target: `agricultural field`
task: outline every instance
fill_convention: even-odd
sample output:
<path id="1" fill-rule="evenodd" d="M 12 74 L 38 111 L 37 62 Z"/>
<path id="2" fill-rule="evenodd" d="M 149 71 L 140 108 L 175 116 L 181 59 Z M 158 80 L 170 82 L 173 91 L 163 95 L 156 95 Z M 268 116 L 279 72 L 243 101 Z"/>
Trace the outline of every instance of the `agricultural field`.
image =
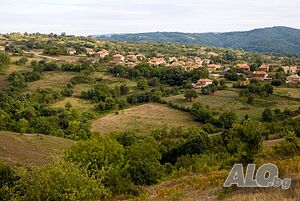
<path id="1" fill-rule="evenodd" d="M 250 118 L 255 120 L 259 120 L 263 111 L 268 107 L 273 109 L 278 108 L 283 109 L 287 108 L 295 110 L 300 106 L 300 102 L 296 100 L 291 100 L 291 99 L 274 96 L 266 97 L 258 97 L 260 96 L 254 98 L 254 104 L 247 104 L 247 98 L 239 96 L 239 92 L 235 90 L 224 90 L 222 91 L 218 91 L 213 95 L 201 95 L 197 98 L 190 101 L 185 100 L 183 94 L 178 95 L 165 98 L 164 100 L 172 102 L 178 104 L 191 107 L 193 103 L 200 103 L 204 105 L 208 105 L 211 108 L 216 111 L 232 111 L 236 112 L 239 118 L 243 118 L 247 114 Z"/>
<path id="2" fill-rule="evenodd" d="M 184 127 L 182 128 L 191 127 L 196 127 L 201 126 L 201 124 L 192 120 L 191 116 L 187 113 L 186 113 L 170 108 L 167 106 L 155 103 L 149 103 L 120 111 L 118 115 L 114 114 L 110 114 L 106 116 L 100 118 L 93 122 L 91 129 L 94 132 L 98 132 L 101 134 L 108 134 L 112 132 L 116 132 L 133 131 L 140 133 L 148 133 L 154 129 L 161 128 Z"/>
<path id="3" fill-rule="evenodd" d="M 9 164 L 27 166 L 37 165 L 41 165 L 46 164 L 50 162 L 57 156 L 62 153 L 66 148 L 70 147 L 73 143 L 72 141 L 67 139 L 39 134 L 23 134 L 10 132 L 0 131 L 0 161 L 2 161 Z"/>

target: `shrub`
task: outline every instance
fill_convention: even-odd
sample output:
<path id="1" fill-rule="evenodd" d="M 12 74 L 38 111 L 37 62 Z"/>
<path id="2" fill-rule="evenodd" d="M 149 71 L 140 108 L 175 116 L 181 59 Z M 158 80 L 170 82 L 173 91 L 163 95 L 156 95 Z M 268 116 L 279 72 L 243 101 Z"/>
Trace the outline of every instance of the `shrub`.
<path id="1" fill-rule="evenodd" d="M 83 169 L 71 163 L 61 162 L 39 168 L 35 168 L 31 171 L 26 172 L 22 177 L 18 183 L 18 188 L 20 191 L 17 197 L 21 200 L 68 200 L 72 201 L 85 200 L 98 200 L 102 198 L 106 197 L 110 195 L 108 190 L 104 188 L 104 186 L 100 180 L 89 177 L 87 172 Z"/>

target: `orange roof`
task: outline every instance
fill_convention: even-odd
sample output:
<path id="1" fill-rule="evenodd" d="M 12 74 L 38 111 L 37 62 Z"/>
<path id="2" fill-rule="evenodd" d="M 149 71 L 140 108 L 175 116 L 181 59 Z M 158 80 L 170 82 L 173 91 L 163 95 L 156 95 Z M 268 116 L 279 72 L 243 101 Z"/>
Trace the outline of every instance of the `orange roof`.
<path id="1" fill-rule="evenodd" d="M 236 66 L 240 68 L 251 68 L 247 65 L 249 64 L 237 64 Z"/>
<path id="2" fill-rule="evenodd" d="M 269 68 L 269 65 L 262 65 L 258 68 L 262 69 L 266 69 Z"/>
<path id="3" fill-rule="evenodd" d="M 255 71 L 251 74 L 258 75 L 266 75 L 267 73 L 263 71 Z"/>
<path id="4" fill-rule="evenodd" d="M 214 81 L 207 78 L 202 78 L 204 79 L 199 79 L 198 82 L 212 82 Z"/>
<path id="5" fill-rule="evenodd" d="M 300 76 L 296 74 L 292 75 L 291 75 L 286 78 L 299 79 L 300 79 Z"/>
<path id="6" fill-rule="evenodd" d="M 124 56 L 120 54 L 115 54 L 117 55 L 113 55 L 113 58 L 123 58 Z"/>

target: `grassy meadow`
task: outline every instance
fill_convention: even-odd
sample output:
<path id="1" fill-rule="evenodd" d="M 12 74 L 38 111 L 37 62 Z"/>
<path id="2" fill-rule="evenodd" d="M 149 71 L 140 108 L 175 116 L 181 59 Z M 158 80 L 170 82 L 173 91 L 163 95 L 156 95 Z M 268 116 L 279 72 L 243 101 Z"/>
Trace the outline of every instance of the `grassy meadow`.
<path id="1" fill-rule="evenodd" d="M 99 132 L 101 134 L 108 134 L 112 132 L 135 131 L 141 133 L 149 133 L 151 130 L 159 128 L 186 127 L 197 127 L 202 125 L 194 121 L 188 113 L 183 112 L 170 108 L 167 106 L 155 103 L 150 103 L 141 105 L 120 111 L 118 115 L 114 114 L 110 114 L 95 120 L 92 124 L 91 130 L 95 132 Z"/>
<path id="2" fill-rule="evenodd" d="M 223 111 L 233 111 L 237 114 L 239 118 L 243 118 L 247 114 L 251 119 L 256 120 L 260 120 L 262 112 L 268 107 L 273 109 L 278 108 L 283 109 L 287 108 L 292 109 L 297 109 L 300 105 L 300 101 L 294 100 L 287 98 L 275 96 L 265 97 L 254 97 L 254 103 L 252 104 L 247 103 L 247 98 L 243 97 L 239 97 L 239 92 L 235 90 L 224 90 L 222 91 L 218 91 L 213 95 L 201 95 L 197 98 L 190 101 L 186 101 L 183 94 L 178 95 L 165 98 L 165 100 L 178 104 L 186 106 L 191 107 L 193 103 L 200 103 L 208 106 L 214 110 L 218 112 Z"/>
<path id="3" fill-rule="evenodd" d="M 64 88 L 66 86 L 70 79 L 76 75 L 76 73 L 72 72 L 44 72 L 42 75 L 42 79 L 35 81 L 30 83 L 27 90 L 33 92 L 42 89 L 49 89 L 60 90 Z"/>

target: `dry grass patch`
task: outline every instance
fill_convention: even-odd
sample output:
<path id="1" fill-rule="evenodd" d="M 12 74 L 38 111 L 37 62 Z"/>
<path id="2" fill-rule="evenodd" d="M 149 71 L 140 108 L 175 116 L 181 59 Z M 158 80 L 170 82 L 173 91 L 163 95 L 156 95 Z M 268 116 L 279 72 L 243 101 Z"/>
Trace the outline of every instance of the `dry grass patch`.
<path id="1" fill-rule="evenodd" d="M 28 90 L 31 91 L 36 91 L 40 89 L 53 89 L 60 90 L 64 88 L 66 86 L 70 79 L 76 75 L 76 73 L 70 72 L 46 72 L 42 74 L 42 79 L 37 81 L 31 82 L 28 87 Z"/>
<path id="2" fill-rule="evenodd" d="M 121 111 L 118 115 L 114 114 L 111 114 L 101 118 L 93 122 L 92 127 L 92 131 L 99 132 L 102 134 L 107 134 L 112 132 L 131 131 L 135 131 L 141 133 L 148 133 L 152 130 L 156 128 L 160 128 L 167 127 L 165 128 L 179 127 L 183 127 L 183 128 L 192 126 L 197 127 L 201 125 L 201 124 L 192 120 L 191 116 L 187 113 L 176 110 L 164 105 L 159 104 L 155 103 L 149 103 Z"/>
<path id="3" fill-rule="evenodd" d="M 76 97 L 80 96 L 81 92 L 85 91 L 89 91 L 88 90 L 93 88 L 94 87 L 90 84 L 76 84 L 78 85 L 74 85 L 73 88 L 73 96 L 78 96 Z"/>
<path id="4" fill-rule="evenodd" d="M 296 98 L 300 99 L 300 88 L 275 88 L 274 91 L 275 94 L 288 96 L 289 97 Z"/>
<path id="5" fill-rule="evenodd" d="M 70 103 L 72 106 L 72 108 L 75 108 L 82 112 L 92 111 L 94 109 L 95 105 L 95 104 L 88 100 L 84 100 L 79 98 L 73 97 L 66 97 L 66 98 L 53 104 L 52 107 L 59 108 L 64 108 L 66 104 L 66 103 Z"/>
<path id="6" fill-rule="evenodd" d="M 107 73 L 103 72 L 95 72 L 90 75 L 92 77 L 90 78 L 96 79 L 101 78 L 105 84 L 109 85 L 110 87 L 114 87 L 114 86 L 123 84 L 124 83 L 129 87 L 136 87 L 137 85 L 135 81 L 119 77 L 115 77 Z"/>
<path id="7" fill-rule="evenodd" d="M 42 165 L 51 162 L 54 156 L 63 153 L 64 149 L 70 147 L 73 143 L 72 141 L 67 139 L 39 134 L 40 135 L 34 134 L 23 134 L 8 132 L 0 131 L 0 160 L 5 162 L 9 164 L 29 166 L 34 165 Z"/>

